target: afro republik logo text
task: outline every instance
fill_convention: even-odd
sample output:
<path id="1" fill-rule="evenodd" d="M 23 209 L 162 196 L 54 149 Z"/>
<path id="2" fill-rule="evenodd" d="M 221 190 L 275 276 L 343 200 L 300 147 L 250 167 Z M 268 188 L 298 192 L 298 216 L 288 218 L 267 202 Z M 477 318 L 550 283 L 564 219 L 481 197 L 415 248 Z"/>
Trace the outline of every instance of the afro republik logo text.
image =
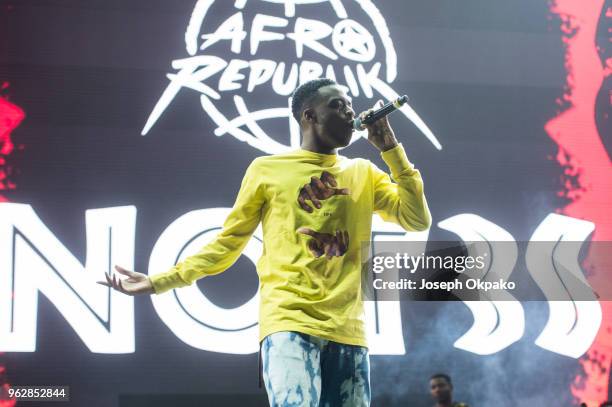
<path id="1" fill-rule="evenodd" d="M 198 92 L 202 109 L 216 123 L 215 136 L 230 135 L 268 154 L 279 153 L 300 147 L 299 125 L 292 119 L 289 96 L 300 83 L 323 76 L 334 79 L 353 97 L 396 99 L 399 95 L 390 84 L 397 78 L 397 56 L 385 19 L 375 5 L 369 0 L 342 1 L 338 0 L 237 0 L 229 7 L 230 2 L 216 2 L 212 0 L 197 0 L 185 33 L 185 43 L 188 56 L 171 61 L 173 72 L 167 74 L 169 82 L 149 116 L 141 135 L 147 134 L 183 88 Z M 430 129 L 409 105 L 405 104 L 400 110 L 438 150 L 442 147 Z M 351 143 L 364 136 L 366 132 L 356 132 Z"/>

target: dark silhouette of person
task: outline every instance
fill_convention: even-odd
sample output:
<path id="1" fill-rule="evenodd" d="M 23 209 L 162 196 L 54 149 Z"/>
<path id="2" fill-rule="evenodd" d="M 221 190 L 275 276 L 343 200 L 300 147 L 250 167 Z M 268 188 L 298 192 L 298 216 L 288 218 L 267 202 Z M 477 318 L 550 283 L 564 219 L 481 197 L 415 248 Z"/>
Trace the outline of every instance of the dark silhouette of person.
<path id="1" fill-rule="evenodd" d="M 435 402 L 434 407 L 469 407 L 466 403 L 453 401 L 453 385 L 450 376 L 444 373 L 436 373 L 430 377 L 429 385 L 430 387 L 430 393 Z"/>

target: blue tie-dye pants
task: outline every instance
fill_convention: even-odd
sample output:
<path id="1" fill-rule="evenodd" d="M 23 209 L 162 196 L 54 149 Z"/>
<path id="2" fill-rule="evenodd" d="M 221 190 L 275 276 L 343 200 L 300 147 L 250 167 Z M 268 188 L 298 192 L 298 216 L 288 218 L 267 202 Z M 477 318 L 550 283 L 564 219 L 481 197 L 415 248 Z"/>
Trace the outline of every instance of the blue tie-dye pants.
<path id="1" fill-rule="evenodd" d="M 263 367 L 263 378 L 271 407 L 303 406 L 308 407 L 356 407 L 369 406 L 371 397 L 370 393 L 369 356 L 367 348 L 358 346 L 348 345 L 297 332 L 277 332 L 266 337 L 262 342 L 261 354 Z"/>

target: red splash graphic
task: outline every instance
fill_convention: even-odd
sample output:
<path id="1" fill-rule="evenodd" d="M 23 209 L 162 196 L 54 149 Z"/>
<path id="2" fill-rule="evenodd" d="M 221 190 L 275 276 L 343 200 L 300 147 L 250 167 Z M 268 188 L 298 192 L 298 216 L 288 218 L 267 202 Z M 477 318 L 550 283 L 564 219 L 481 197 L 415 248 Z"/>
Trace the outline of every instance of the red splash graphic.
<path id="1" fill-rule="evenodd" d="M 13 152 L 15 147 L 11 137 L 14 129 L 18 127 L 25 116 L 24 111 L 19 107 L 8 100 L 8 96 L 0 96 L 0 192 L 4 190 L 14 189 L 16 185 L 9 180 L 12 169 L 7 163 L 7 157 Z M 12 407 L 16 406 L 16 399 L 8 399 L 8 391 L 10 385 L 6 376 L 6 368 L 0 360 L 0 407 Z M 0 88 L 1 91 L 5 91 L 9 87 L 9 82 L 3 82 Z M 5 202 L 9 200 L 0 193 L 0 202 Z"/>
<path id="2" fill-rule="evenodd" d="M 610 66 L 603 67 L 596 48 L 597 26 L 605 0 L 556 0 L 550 4 L 550 11 L 561 19 L 567 76 L 566 89 L 560 104 L 564 109 L 545 125 L 545 130 L 560 148 L 556 158 L 564 170 L 562 195 L 571 201 L 568 205 L 559 209 L 560 213 L 594 222 L 596 227 L 592 237 L 593 241 L 612 241 L 612 218 L 609 214 L 612 207 L 612 165 L 597 128 L 596 119 L 596 98 L 605 78 L 611 74 Z M 609 367 L 612 356 L 612 302 L 602 302 L 603 321 L 598 335 L 590 349 L 580 361 L 585 374 L 576 377 L 571 390 L 576 399 L 590 406 L 597 406 L 608 398 Z M 590 250 L 586 266 L 590 273 L 588 279 L 593 287 L 605 287 L 612 274 L 612 265 L 602 261 L 608 257 Z M 611 12 L 607 9 L 605 16 L 610 19 Z"/>
<path id="3" fill-rule="evenodd" d="M 14 129 L 19 126 L 25 115 L 22 109 L 9 101 L 7 97 L 0 97 L 0 191 L 5 190 L 14 189 L 16 185 L 9 180 L 12 169 L 7 163 L 6 158 L 12 153 L 15 148 L 11 138 L 11 134 Z M 4 82 L 1 87 L 2 91 L 8 88 L 8 82 Z M 0 203 L 7 200 L 0 192 Z"/>
<path id="4" fill-rule="evenodd" d="M 8 399 L 8 391 L 10 386 L 5 379 L 6 370 L 4 366 L 0 366 L 0 382 L 2 383 L 0 386 L 0 407 L 12 407 L 16 406 L 16 399 Z"/>

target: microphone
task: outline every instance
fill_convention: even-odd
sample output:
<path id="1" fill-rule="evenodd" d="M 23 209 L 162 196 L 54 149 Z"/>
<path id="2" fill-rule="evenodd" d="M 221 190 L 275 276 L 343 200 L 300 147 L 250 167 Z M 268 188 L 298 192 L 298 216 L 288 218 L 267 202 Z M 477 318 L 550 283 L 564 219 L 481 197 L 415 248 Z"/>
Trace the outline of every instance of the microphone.
<path id="1" fill-rule="evenodd" d="M 401 106 L 407 102 L 409 98 L 405 95 L 404 95 L 397 98 L 396 100 L 389 102 L 378 109 L 373 111 L 369 114 L 362 120 L 358 117 L 353 120 L 353 126 L 355 130 L 365 130 L 365 125 L 369 125 L 386 116 L 398 109 Z"/>

